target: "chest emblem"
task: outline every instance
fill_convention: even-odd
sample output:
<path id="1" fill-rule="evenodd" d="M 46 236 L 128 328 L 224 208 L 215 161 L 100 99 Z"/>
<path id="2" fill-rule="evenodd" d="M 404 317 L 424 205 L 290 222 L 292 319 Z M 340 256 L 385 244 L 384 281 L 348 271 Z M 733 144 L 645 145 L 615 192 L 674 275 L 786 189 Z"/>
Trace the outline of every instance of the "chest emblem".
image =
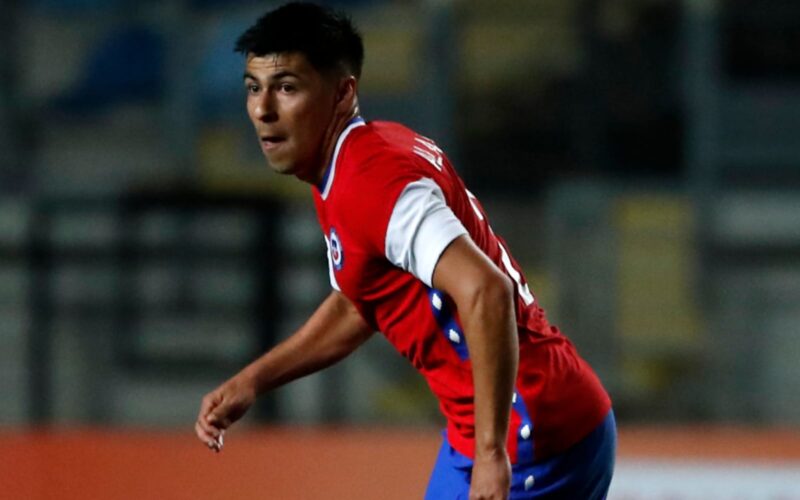
<path id="1" fill-rule="evenodd" d="M 336 271 L 338 271 L 342 269 L 344 258 L 344 254 L 341 242 L 335 229 L 331 226 L 329 240 L 330 238 L 330 255 L 331 261 Z"/>

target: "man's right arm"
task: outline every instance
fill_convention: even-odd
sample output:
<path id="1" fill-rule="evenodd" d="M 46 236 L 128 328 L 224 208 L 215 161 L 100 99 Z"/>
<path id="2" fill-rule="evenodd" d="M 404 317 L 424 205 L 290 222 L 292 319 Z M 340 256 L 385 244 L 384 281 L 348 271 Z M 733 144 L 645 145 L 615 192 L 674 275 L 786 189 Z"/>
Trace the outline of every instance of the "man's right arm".
<path id="1" fill-rule="evenodd" d="M 220 450 L 222 432 L 242 416 L 252 404 L 256 396 L 296 379 L 327 367 L 347 356 L 371 336 L 373 332 L 350 301 L 341 292 L 332 291 L 309 319 L 297 332 L 251 363 L 233 377 L 203 398 L 195 428 L 198 438 L 216 451 Z"/>

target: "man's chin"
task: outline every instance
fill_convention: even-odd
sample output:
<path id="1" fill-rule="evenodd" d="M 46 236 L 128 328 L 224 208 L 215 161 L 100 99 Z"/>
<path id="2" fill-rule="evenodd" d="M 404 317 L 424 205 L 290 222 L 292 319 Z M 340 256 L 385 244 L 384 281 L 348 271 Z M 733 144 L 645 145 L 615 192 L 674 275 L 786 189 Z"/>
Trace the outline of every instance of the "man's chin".
<path id="1" fill-rule="evenodd" d="M 288 164 L 276 161 L 271 161 L 267 157 L 267 164 L 270 169 L 276 173 L 284 175 L 290 175 L 294 173 L 293 166 Z"/>

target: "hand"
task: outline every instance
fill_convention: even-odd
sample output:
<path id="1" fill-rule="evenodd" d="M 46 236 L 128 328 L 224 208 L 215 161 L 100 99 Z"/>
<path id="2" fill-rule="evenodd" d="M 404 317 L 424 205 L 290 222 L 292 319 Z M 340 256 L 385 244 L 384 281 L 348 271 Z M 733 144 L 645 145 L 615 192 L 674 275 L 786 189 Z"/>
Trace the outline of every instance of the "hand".
<path id="1" fill-rule="evenodd" d="M 215 452 L 221 451 L 223 444 L 223 438 L 225 430 L 242 417 L 254 402 L 256 396 L 256 392 L 253 384 L 241 375 L 237 375 L 206 395 L 202 400 L 201 406 L 195 426 L 197 437 Z"/>
<path id="2" fill-rule="evenodd" d="M 511 467 L 508 455 L 505 450 L 499 451 L 483 456 L 476 456 L 473 467 L 469 500 L 508 500 L 510 492 L 511 472 Z"/>

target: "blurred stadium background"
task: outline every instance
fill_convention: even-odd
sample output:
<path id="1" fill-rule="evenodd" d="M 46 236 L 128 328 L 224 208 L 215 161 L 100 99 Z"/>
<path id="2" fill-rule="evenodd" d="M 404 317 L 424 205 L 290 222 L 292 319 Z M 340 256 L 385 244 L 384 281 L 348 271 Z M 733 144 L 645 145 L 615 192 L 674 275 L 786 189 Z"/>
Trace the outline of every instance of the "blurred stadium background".
<path id="1" fill-rule="evenodd" d="M 214 457 L 193 440 L 192 426 L 201 396 L 299 324 L 328 290 L 324 249 L 306 187 L 267 171 L 245 116 L 241 86 L 242 58 L 231 51 L 236 36 L 274 2 L 203 0 L 3 0 L 0 29 L 0 438 L 4 443 L 0 497 L 9 498 L 420 498 L 438 443 L 441 420 L 423 382 L 379 336 L 339 366 L 291 385 L 263 399 L 222 455 Z M 487 208 L 496 230 L 505 236 L 549 315 L 574 340 L 611 392 L 620 426 L 620 461 L 611 499 L 800 499 L 800 3 L 795 0 L 344 0 L 330 3 L 350 11 L 365 35 L 367 56 L 362 85 L 362 111 L 368 119 L 397 119 L 439 141 Z"/>

